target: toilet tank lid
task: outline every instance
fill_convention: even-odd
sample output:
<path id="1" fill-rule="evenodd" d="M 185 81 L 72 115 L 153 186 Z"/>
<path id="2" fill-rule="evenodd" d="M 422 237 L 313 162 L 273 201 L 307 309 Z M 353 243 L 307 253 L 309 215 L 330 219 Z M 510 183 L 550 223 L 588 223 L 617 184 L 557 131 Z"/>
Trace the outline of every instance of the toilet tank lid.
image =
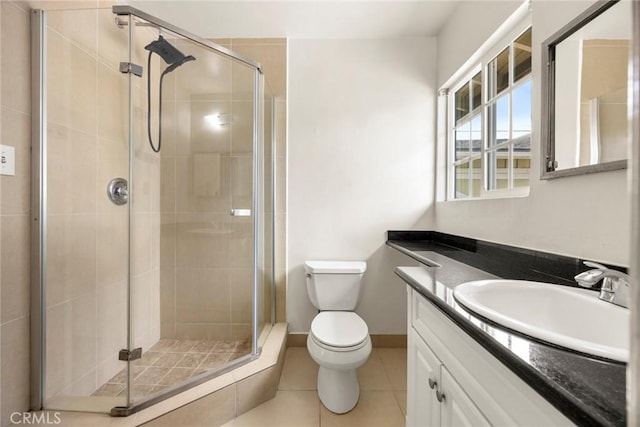
<path id="1" fill-rule="evenodd" d="M 305 269 L 307 273 L 322 274 L 360 274 L 366 272 L 366 262 L 360 261 L 305 261 Z"/>

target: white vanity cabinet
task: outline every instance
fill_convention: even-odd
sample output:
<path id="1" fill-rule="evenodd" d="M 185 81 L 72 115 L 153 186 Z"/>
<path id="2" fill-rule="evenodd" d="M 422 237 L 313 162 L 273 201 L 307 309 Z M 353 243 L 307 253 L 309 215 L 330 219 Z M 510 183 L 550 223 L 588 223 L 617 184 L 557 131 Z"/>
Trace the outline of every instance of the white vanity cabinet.
<path id="1" fill-rule="evenodd" d="M 437 357 L 415 331 L 411 330 L 408 339 L 408 346 L 411 350 L 408 355 L 408 370 L 409 374 L 408 383 L 407 419 L 407 425 L 412 427 L 437 426 L 478 427 L 491 425 Z"/>
<path id="2" fill-rule="evenodd" d="M 407 427 L 460 426 L 568 426 L 574 424 L 455 324 L 423 296 L 408 286 L 408 364 Z"/>

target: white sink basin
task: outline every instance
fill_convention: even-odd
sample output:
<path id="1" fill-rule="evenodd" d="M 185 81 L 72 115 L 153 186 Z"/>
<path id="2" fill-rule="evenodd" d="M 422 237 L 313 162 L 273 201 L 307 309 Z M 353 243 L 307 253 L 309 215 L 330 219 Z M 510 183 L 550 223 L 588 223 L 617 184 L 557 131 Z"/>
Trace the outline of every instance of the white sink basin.
<path id="1" fill-rule="evenodd" d="M 545 283 L 515 280 L 482 280 L 461 284 L 454 289 L 455 300 L 469 310 L 496 323 L 529 336 L 570 349 L 593 355 L 628 363 L 629 355 L 629 310 L 598 299 L 598 292 Z"/>

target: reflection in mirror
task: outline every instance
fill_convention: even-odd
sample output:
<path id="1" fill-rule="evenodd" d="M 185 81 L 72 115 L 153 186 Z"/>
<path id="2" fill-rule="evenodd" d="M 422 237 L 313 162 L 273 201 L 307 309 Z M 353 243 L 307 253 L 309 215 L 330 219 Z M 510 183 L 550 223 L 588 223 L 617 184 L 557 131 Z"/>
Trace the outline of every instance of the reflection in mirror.
<path id="1" fill-rule="evenodd" d="M 549 67 L 546 82 L 543 75 L 543 105 L 548 108 L 547 115 L 543 114 L 543 137 L 546 141 L 546 163 L 542 178 L 548 178 L 624 168 L 626 163 L 629 134 L 627 89 L 631 31 L 631 2 L 599 2 L 543 44 L 543 54 L 547 53 Z"/>

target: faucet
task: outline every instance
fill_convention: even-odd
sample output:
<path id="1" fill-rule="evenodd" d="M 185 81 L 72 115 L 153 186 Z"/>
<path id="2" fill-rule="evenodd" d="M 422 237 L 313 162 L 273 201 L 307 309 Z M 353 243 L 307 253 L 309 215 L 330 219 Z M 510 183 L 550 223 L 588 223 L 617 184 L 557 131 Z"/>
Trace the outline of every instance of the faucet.
<path id="1" fill-rule="evenodd" d="M 629 304 L 629 290 L 630 276 L 619 271 L 610 269 L 607 267 L 594 262 L 584 261 L 585 265 L 594 269 L 586 271 L 575 276 L 575 279 L 579 286 L 590 288 L 594 287 L 602 279 L 602 285 L 600 290 L 599 299 L 627 308 Z"/>

